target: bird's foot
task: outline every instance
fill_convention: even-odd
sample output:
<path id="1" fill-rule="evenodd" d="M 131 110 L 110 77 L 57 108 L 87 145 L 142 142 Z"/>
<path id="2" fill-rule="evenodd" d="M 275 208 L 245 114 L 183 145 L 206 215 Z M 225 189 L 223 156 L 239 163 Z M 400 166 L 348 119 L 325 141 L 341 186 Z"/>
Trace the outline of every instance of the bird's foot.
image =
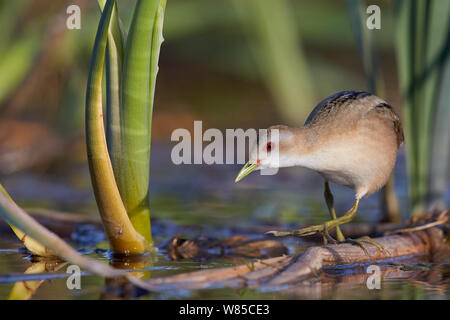
<path id="1" fill-rule="evenodd" d="M 330 242 L 333 244 L 337 244 L 341 242 L 341 239 L 340 241 L 338 236 L 338 240 L 337 240 L 332 237 L 331 236 L 326 228 L 321 232 L 323 237 L 323 244 L 326 245 Z"/>
<path id="2" fill-rule="evenodd" d="M 265 233 L 268 234 L 279 237 L 282 236 L 306 236 L 311 235 L 322 232 L 324 226 L 322 225 L 315 225 L 310 227 L 304 228 L 298 230 L 290 231 L 269 231 Z"/>
<path id="3" fill-rule="evenodd" d="M 335 244 L 340 242 L 330 236 L 328 230 L 334 226 L 330 226 L 330 222 L 335 222 L 332 220 L 320 225 L 315 225 L 297 230 L 291 231 L 270 231 L 265 233 L 268 234 L 279 237 L 282 236 L 308 236 L 313 235 L 318 233 L 322 234 L 324 242 L 324 246 L 330 242 Z"/>
<path id="4" fill-rule="evenodd" d="M 346 239 L 342 238 L 337 240 L 330 236 L 328 231 L 332 228 L 337 226 L 336 221 L 331 220 L 324 223 L 320 225 L 315 225 L 297 230 L 292 231 L 288 232 L 271 231 L 266 233 L 276 236 L 306 236 L 313 235 L 319 233 L 323 236 L 324 245 L 327 245 L 329 242 L 333 244 L 346 243 L 354 244 L 360 246 L 364 251 L 368 255 L 369 255 L 367 250 L 364 246 L 365 243 L 371 244 L 377 248 L 380 252 L 384 252 L 389 254 L 389 252 L 383 245 L 367 236 L 365 236 L 355 239 L 348 238 Z"/>
<path id="5" fill-rule="evenodd" d="M 348 238 L 344 241 L 347 243 L 354 244 L 359 246 L 363 249 L 367 256 L 368 255 L 369 255 L 367 250 L 364 246 L 363 244 L 366 243 L 370 244 L 374 246 L 381 252 L 390 254 L 390 253 L 383 245 L 367 236 L 365 236 L 355 239 Z"/>

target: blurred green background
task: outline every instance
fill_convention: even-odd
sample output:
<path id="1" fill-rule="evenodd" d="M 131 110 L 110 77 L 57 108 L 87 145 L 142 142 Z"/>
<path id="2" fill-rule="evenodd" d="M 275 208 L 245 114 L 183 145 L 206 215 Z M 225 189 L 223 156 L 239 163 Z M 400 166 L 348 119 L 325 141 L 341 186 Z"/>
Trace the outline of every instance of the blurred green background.
<path id="1" fill-rule="evenodd" d="M 165 41 L 161 57 L 153 125 L 153 139 L 167 141 L 173 129 L 180 127 L 192 127 L 192 119 L 201 119 L 207 127 L 227 128 L 240 127 L 265 127 L 279 122 L 300 125 L 318 101 L 332 93 L 346 89 L 367 89 L 364 74 L 350 25 L 345 1 L 247 1 L 169 0 L 167 8 L 164 30 Z M 50 127 L 52 133 L 68 138 L 83 134 L 85 89 L 91 49 L 99 16 L 99 11 L 96 1 L 12 1 L 1 0 L 0 5 L 2 27 L 0 31 L 0 111 L 2 120 L 25 120 Z M 385 30 L 392 30 L 392 5 L 378 1 L 383 9 L 383 31 L 374 30 L 374 38 L 381 57 L 381 66 L 385 73 L 387 87 L 386 97 L 397 109 L 400 104 L 395 69 L 395 59 L 392 33 Z M 65 25 L 66 9 L 71 3 L 81 6 L 81 30 L 68 30 Z M 127 28 L 134 1 L 118 1 Z M 267 21 L 271 22 L 268 29 L 260 26 Z"/>
<path id="2" fill-rule="evenodd" d="M 164 30 L 165 41 L 162 47 L 152 130 L 152 143 L 170 143 L 170 135 L 175 128 L 192 129 L 194 120 L 203 120 L 203 128 L 263 128 L 279 123 L 300 126 L 318 101 L 331 94 L 346 89 L 374 91 L 368 78 L 376 76 L 383 90 L 375 92 L 389 102 L 401 116 L 404 99 L 399 84 L 396 57 L 396 22 L 400 21 L 395 12 L 395 6 L 402 1 L 370 1 L 381 7 L 381 30 L 372 30 L 363 34 L 364 41 L 370 41 L 375 69 L 368 74 L 361 45 L 358 41 L 358 27 L 350 9 L 359 3 L 364 9 L 369 3 L 340 0 L 247 0 L 168 0 Z M 61 174 L 74 165 L 85 164 L 84 127 L 84 99 L 90 56 L 100 13 L 96 1 L 80 0 L 61 1 L 43 0 L 24 0 L 14 1 L 0 0 L 0 123 L 0 174 L 6 175 L 26 169 L 42 173 Z M 81 7 L 81 30 L 66 29 L 66 8 L 73 3 Z M 117 1 L 127 29 L 135 0 Z M 448 193 L 448 175 L 445 168 L 438 168 L 434 175 L 441 179 L 440 194 Z M 438 163 L 448 163 L 448 147 L 443 147 Z M 440 145 L 448 145 L 448 129 L 441 140 Z M 449 26 L 446 22 L 443 31 L 446 35 Z M 362 22 L 368 15 L 361 11 Z M 428 176 L 423 176 L 418 180 L 427 181 Z M 427 154 L 435 152 L 427 148 Z"/>

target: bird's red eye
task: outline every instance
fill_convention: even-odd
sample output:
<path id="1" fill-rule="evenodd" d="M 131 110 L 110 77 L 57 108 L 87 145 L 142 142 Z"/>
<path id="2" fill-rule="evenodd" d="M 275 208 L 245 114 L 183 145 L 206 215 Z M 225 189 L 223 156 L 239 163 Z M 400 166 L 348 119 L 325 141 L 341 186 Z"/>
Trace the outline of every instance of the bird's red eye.
<path id="1" fill-rule="evenodd" d="M 272 149 L 272 143 L 270 142 L 268 142 L 266 146 L 267 151 L 271 151 Z"/>

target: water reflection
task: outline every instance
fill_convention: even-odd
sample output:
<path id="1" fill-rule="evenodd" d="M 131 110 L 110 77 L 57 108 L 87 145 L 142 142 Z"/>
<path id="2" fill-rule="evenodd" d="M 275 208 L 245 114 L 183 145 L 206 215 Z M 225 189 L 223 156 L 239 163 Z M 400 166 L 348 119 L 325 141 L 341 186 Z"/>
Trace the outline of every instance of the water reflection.
<path id="1" fill-rule="evenodd" d="M 42 284 L 46 280 L 32 280 L 28 281 L 24 281 L 16 282 L 13 287 L 7 300 L 27 300 L 31 298 Z M 50 260 L 42 260 L 34 262 L 24 271 L 24 276 L 29 275 L 41 275 L 45 273 L 51 273 L 55 272 L 59 270 L 67 264 L 67 262 L 55 259 Z"/>
<path id="2" fill-rule="evenodd" d="M 110 263 L 114 268 L 130 271 L 131 274 L 139 279 L 145 280 L 151 278 L 151 272 L 150 270 L 157 258 L 156 254 L 146 254 L 148 255 L 143 255 L 128 257 L 122 256 L 111 256 Z M 141 291 L 124 278 L 107 278 L 103 289 L 99 298 L 103 300 L 108 299 L 119 299 L 124 300 L 133 299 L 139 296 Z"/>
<path id="3" fill-rule="evenodd" d="M 181 299 L 213 299 L 218 298 L 241 299 L 392 299 L 448 299 L 450 295 L 450 265 L 447 260 L 438 261 L 426 256 L 380 262 L 376 262 L 381 268 L 381 289 L 369 290 L 366 285 L 369 274 L 366 273 L 368 264 L 335 268 L 327 268 L 321 273 L 304 282 L 280 287 L 240 288 L 222 288 L 202 290 L 178 290 L 174 288 L 165 292 L 151 293 L 145 292 L 133 286 L 123 279 L 103 279 L 82 274 L 82 288 L 75 296 L 67 288 L 66 282 L 68 274 L 59 272 L 67 263 L 59 261 L 39 261 L 32 263 L 22 275 L 10 275 L 10 280 L 18 280 L 7 295 L 7 299 L 64 299 L 68 298 L 87 299 L 168 299 L 172 298 Z M 167 259 L 167 252 L 159 254 L 157 258 L 148 256 L 132 259 L 115 258 L 110 261 L 113 266 L 125 270 L 130 270 L 134 275 L 143 279 L 148 279 L 152 276 L 161 277 L 208 268 L 217 268 L 239 264 L 244 262 L 225 258 L 200 262 L 195 262 L 190 259 L 174 261 Z M 40 286 L 51 279 L 52 286 L 40 291 Z M 0 290 L 5 287 L 6 283 L 0 284 Z"/>

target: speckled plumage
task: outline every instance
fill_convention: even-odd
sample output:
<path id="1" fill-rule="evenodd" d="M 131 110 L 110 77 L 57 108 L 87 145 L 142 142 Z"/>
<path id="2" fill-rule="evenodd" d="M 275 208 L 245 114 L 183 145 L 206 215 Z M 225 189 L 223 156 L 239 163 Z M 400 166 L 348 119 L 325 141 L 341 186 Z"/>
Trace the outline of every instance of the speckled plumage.
<path id="1" fill-rule="evenodd" d="M 388 121 L 392 121 L 397 138 L 397 145 L 399 146 L 404 140 L 400 119 L 397 114 L 393 111 L 392 107 L 381 99 L 367 92 L 361 91 L 342 91 L 328 97 L 319 102 L 310 114 L 305 122 L 305 126 L 311 127 L 324 125 L 329 126 L 331 122 L 338 122 L 340 119 L 345 121 L 337 123 L 344 126 L 347 121 L 340 116 L 342 115 L 347 118 L 351 118 L 350 114 L 356 112 L 355 117 L 365 116 L 369 112 L 374 110 L 385 117 Z"/>

